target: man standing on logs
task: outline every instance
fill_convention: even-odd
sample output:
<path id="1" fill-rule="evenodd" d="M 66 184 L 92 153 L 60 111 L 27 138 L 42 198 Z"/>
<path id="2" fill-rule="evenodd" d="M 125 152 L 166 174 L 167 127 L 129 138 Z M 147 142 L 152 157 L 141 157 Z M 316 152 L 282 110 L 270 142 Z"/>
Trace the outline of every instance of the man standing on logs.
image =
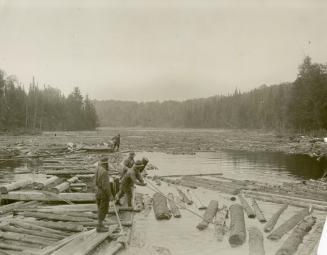
<path id="1" fill-rule="evenodd" d="M 122 198 L 124 194 L 126 194 L 128 205 L 130 208 L 132 205 L 132 197 L 134 184 L 145 186 L 146 184 L 143 179 L 139 171 L 143 166 L 142 162 L 141 160 L 137 160 L 133 166 L 132 168 L 128 169 L 126 173 L 123 176 L 121 180 L 120 189 L 116 196 L 116 204 L 120 205 L 120 199 Z"/>
<path id="2" fill-rule="evenodd" d="M 120 134 L 118 134 L 111 139 L 112 141 L 112 149 L 114 152 L 117 147 L 117 151 L 119 151 L 120 145 Z"/>
<path id="3" fill-rule="evenodd" d="M 100 160 L 99 165 L 97 169 L 95 174 L 96 192 L 96 201 L 98 209 L 98 219 L 97 232 L 107 232 L 108 228 L 104 226 L 103 221 L 104 221 L 109 209 L 109 200 L 113 200 L 110 187 L 108 171 L 108 157 L 104 156 L 102 156 Z"/>

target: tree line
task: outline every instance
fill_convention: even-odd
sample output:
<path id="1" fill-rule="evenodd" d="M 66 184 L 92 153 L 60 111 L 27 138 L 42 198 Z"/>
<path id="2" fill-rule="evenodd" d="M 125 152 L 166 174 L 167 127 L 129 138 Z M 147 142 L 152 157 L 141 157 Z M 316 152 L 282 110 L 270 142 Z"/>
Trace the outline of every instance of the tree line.
<path id="1" fill-rule="evenodd" d="M 97 124 L 97 116 L 93 102 L 87 96 L 83 97 L 78 87 L 75 87 L 73 91 L 67 97 L 59 90 L 50 86 L 44 86 L 41 88 L 37 85 L 34 79 L 26 91 L 14 76 L 6 76 L 4 72 L 0 70 L 0 131 L 5 132 L 17 130 L 25 131 L 30 130 L 92 130 L 96 128 Z"/>
<path id="2" fill-rule="evenodd" d="M 292 129 L 304 131 L 324 129 L 327 129 L 327 64 L 312 63 L 310 57 L 306 57 L 303 62 L 299 67 L 298 74 L 294 82 L 290 82 L 269 86 L 264 85 L 251 91 L 241 93 L 237 88 L 232 95 L 216 95 L 208 98 L 187 100 L 181 102 L 177 101 L 151 102 L 135 102 L 108 100 L 104 101 L 99 101 L 95 100 L 95 105 L 100 121 L 100 126 L 107 126 L 118 127 L 122 126 L 129 127 L 173 127 L 196 128 L 254 128 L 277 129 Z"/>

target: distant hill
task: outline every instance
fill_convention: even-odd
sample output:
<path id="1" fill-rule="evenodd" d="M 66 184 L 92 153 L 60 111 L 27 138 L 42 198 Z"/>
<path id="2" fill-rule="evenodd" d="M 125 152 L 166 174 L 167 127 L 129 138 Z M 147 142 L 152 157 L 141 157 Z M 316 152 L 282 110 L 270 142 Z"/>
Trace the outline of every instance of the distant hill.
<path id="1" fill-rule="evenodd" d="M 207 98 L 197 99 L 182 101 L 147 102 L 137 103 L 139 102 L 109 100 L 101 101 L 95 100 L 94 103 L 101 126 L 122 127 L 174 127 L 197 128 L 266 128 L 270 129 L 293 128 L 301 130 L 322 129 L 327 129 L 327 65 L 319 64 L 312 64 L 310 58 L 306 57 L 304 61 L 300 66 L 298 76 L 294 82 L 270 86 L 264 85 L 251 91 L 242 93 L 236 89 L 232 95 L 226 96 L 220 96 L 218 95 Z"/>

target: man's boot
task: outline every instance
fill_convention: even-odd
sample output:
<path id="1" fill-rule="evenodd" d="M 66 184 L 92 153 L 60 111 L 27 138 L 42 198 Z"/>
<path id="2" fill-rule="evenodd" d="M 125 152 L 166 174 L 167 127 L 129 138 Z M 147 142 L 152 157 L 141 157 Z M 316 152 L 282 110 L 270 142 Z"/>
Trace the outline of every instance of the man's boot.
<path id="1" fill-rule="evenodd" d="M 99 222 L 96 228 L 96 231 L 101 233 L 102 232 L 108 232 L 109 231 L 108 227 L 104 226 L 105 225 L 101 222 Z"/>

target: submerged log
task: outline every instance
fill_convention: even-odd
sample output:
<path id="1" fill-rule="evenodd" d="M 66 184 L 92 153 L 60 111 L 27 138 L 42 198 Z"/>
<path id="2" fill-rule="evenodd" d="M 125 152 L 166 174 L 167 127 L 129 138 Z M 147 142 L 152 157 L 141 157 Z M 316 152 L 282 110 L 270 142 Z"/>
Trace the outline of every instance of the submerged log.
<path id="1" fill-rule="evenodd" d="M 287 209 L 288 205 L 289 204 L 284 204 L 277 212 L 273 214 L 273 215 L 270 219 L 266 224 L 264 228 L 264 232 L 268 233 L 272 231 L 274 228 L 281 214 Z"/>
<path id="2" fill-rule="evenodd" d="M 253 210 L 254 208 L 254 212 L 257 218 L 261 223 L 265 223 L 266 221 L 265 217 L 262 211 L 259 207 L 255 199 L 253 198 L 251 199 Z"/>
<path id="3" fill-rule="evenodd" d="M 88 170 L 74 169 L 70 170 L 68 169 L 66 170 L 45 170 L 40 173 L 43 173 L 49 175 L 73 175 L 84 174 L 82 175 L 89 174 L 94 174 L 95 172 L 95 170 Z"/>
<path id="4" fill-rule="evenodd" d="M 182 190 L 178 189 L 177 190 L 179 195 L 182 201 L 189 205 L 192 205 L 193 203 L 194 202 L 190 200 Z"/>
<path id="5" fill-rule="evenodd" d="M 256 227 L 251 227 L 248 229 L 249 235 L 249 255 L 265 255 L 265 253 L 263 241 L 263 235 L 261 231 Z"/>
<path id="6" fill-rule="evenodd" d="M 168 196 L 168 202 L 170 210 L 175 218 L 180 218 L 181 216 L 180 210 L 179 209 L 176 204 L 174 200 L 174 195 L 172 193 L 168 193 L 167 198 Z"/>
<path id="7" fill-rule="evenodd" d="M 217 241 L 223 241 L 223 238 L 225 234 L 226 224 L 226 220 L 228 213 L 228 209 L 226 205 L 225 205 L 220 209 L 219 209 L 217 213 L 214 221 L 215 233 L 215 234 Z"/>
<path id="8" fill-rule="evenodd" d="M 160 180 L 169 184 L 172 184 L 182 186 L 189 188 L 195 189 L 198 188 L 194 185 L 185 183 L 184 181 L 180 180 L 175 180 L 163 177 L 161 177 Z"/>
<path id="9" fill-rule="evenodd" d="M 7 194 L 2 194 L 2 199 L 14 200 L 27 201 L 62 201 L 67 200 L 73 202 L 86 202 L 95 201 L 95 197 L 94 193 L 61 193 L 55 196 L 52 196 L 42 192 L 38 191 L 12 191 Z"/>
<path id="10" fill-rule="evenodd" d="M 301 221 L 307 216 L 310 214 L 309 209 L 307 208 L 304 209 L 294 215 L 276 229 L 270 234 L 267 238 L 271 240 L 278 240 L 280 239 L 287 233 L 292 229 Z"/>
<path id="11" fill-rule="evenodd" d="M 301 247 L 300 247 L 298 252 L 297 255 L 309 255 L 313 254 L 315 248 L 318 244 L 321 237 L 324 225 L 324 222 L 319 222 L 316 226 L 311 232 L 306 240 Z"/>
<path id="12" fill-rule="evenodd" d="M 237 204 L 232 204 L 229 209 L 230 215 L 230 231 L 229 242 L 232 247 L 235 246 L 242 245 L 245 241 L 246 237 L 246 233 L 244 215 L 243 208 L 241 205 Z"/>
<path id="13" fill-rule="evenodd" d="M 253 210 L 248 203 L 243 197 L 240 193 L 238 196 L 238 197 L 242 205 L 242 206 L 247 214 L 248 216 L 248 218 L 255 218 L 256 215 L 255 214 Z"/>
<path id="14" fill-rule="evenodd" d="M 37 189 L 43 189 L 51 184 L 52 184 L 58 181 L 59 179 L 60 178 L 56 176 L 52 176 L 48 178 L 43 180 L 39 180 L 34 182 L 34 188 Z"/>
<path id="15" fill-rule="evenodd" d="M 153 207 L 156 219 L 159 220 L 166 219 L 170 219 L 171 215 L 169 209 L 167 205 L 167 199 L 162 194 L 157 192 L 153 196 Z"/>
<path id="16" fill-rule="evenodd" d="M 31 179 L 26 179 L 28 180 L 24 180 L 15 182 L 9 184 L 5 184 L 0 186 L 0 194 L 6 194 L 10 191 L 22 188 L 33 183 L 33 180 Z"/>
<path id="17" fill-rule="evenodd" d="M 215 216 L 218 210 L 218 201 L 214 200 L 211 200 L 203 216 L 203 220 L 196 226 L 199 230 L 203 230 L 208 227 L 209 224 L 212 223 Z"/>
<path id="18" fill-rule="evenodd" d="M 281 195 L 269 193 L 244 190 L 243 193 L 244 193 L 246 197 L 253 197 L 258 200 L 276 203 L 284 204 L 286 203 L 290 205 L 307 208 L 309 205 L 313 207 L 312 208 L 316 210 L 327 211 L 327 202 L 309 199 L 305 199 L 292 196 Z"/>
<path id="19" fill-rule="evenodd" d="M 305 235 L 310 231 L 312 227 L 315 223 L 315 218 L 311 216 L 310 216 L 306 218 L 296 226 L 290 235 L 285 241 L 281 247 L 276 253 L 276 255 L 291 255 L 295 254 L 298 248 L 298 247 L 302 242 Z"/>
<path id="20" fill-rule="evenodd" d="M 213 176 L 218 175 L 220 176 L 224 174 L 221 173 L 210 173 L 206 174 L 182 174 L 168 175 L 158 176 L 161 177 L 176 177 L 191 176 Z"/>

